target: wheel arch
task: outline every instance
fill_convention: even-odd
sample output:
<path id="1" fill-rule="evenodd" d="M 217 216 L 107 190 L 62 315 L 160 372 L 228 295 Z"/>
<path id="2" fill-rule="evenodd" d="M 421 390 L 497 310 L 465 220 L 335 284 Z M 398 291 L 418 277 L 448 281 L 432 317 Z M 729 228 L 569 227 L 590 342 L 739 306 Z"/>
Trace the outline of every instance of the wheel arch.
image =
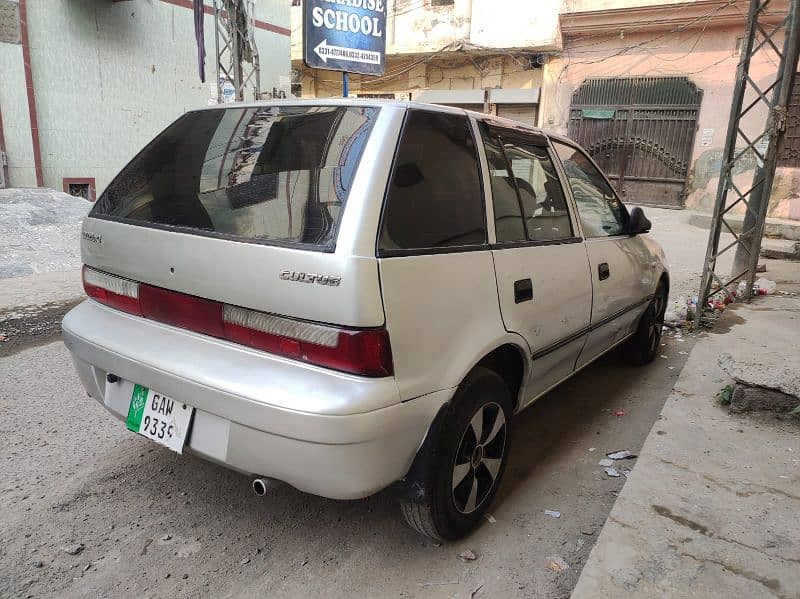
<path id="1" fill-rule="evenodd" d="M 529 363 L 522 348 L 515 344 L 506 342 L 484 355 L 470 370 L 465 377 L 477 367 L 484 367 L 494 371 L 501 376 L 508 386 L 512 399 L 515 413 L 520 403 L 521 396 L 529 367 Z"/>
<path id="2" fill-rule="evenodd" d="M 669 272 L 665 270 L 661 274 L 658 281 L 657 285 L 663 282 L 664 284 L 667 298 L 669 298 L 670 283 L 670 279 Z"/>
<path id="3" fill-rule="evenodd" d="M 519 408 L 521 395 L 524 391 L 524 382 L 529 371 L 531 362 L 527 357 L 526 350 L 516 343 L 506 340 L 481 356 L 464 375 L 458 386 L 454 388 L 452 397 L 440 407 L 429 428 L 418 450 L 406 475 L 392 486 L 393 494 L 411 501 L 420 502 L 426 500 L 425 489 L 429 486 L 425 478 L 430 460 L 435 459 L 436 440 L 445 422 L 452 417 L 456 396 L 461 385 L 479 366 L 496 372 L 510 387 L 514 413 Z"/>

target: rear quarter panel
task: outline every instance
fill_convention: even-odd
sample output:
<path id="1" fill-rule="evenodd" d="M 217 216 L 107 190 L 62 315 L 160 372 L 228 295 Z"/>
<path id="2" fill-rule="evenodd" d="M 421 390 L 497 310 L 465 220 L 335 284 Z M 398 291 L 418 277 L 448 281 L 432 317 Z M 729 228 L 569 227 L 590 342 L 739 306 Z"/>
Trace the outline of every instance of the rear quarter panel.
<path id="1" fill-rule="evenodd" d="M 519 346 L 524 356 L 529 351 L 523 339 L 517 335 L 506 332 L 501 319 L 491 251 L 483 251 L 386 258 L 379 260 L 387 327 L 390 335 L 397 383 L 403 401 L 442 389 L 455 387 L 482 357 L 506 342 Z"/>

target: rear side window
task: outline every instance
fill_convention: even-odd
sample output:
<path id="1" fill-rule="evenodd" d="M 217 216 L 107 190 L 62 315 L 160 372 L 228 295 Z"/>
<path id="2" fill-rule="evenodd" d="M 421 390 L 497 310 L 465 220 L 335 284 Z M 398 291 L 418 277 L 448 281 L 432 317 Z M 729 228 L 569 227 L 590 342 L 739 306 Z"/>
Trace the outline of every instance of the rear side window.
<path id="1" fill-rule="evenodd" d="M 571 146 L 557 142 L 552 142 L 563 165 L 577 207 L 584 234 L 587 238 L 621 235 L 627 231 L 628 213 L 624 206 L 600 172 L 583 152 Z"/>
<path id="2" fill-rule="evenodd" d="M 481 245 L 486 243 L 485 215 L 476 146 L 467 116 L 412 110 L 408 114 L 398 149 L 384 207 L 379 247 L 381 256 L 411 250 Z"/>
<path id="3" fill-rule="evenodd" d="M 184 115 L 147 146 L 114 180 L 92 210 L 91 216 L 173 228 L 194 233 L 237 238 L 248 241 L 307 246 L 311 249 L 333 249 L 337 228 L 359 160 L 379 111 L 370 107 L 294 106 L 198 110 Z"/>
<path id="4" fill-rule="evenodd" d="M 497 242 L 536 241 L 552 241 L 568 239 L 574 236 L 564 193 L 553 163 L 546 147 L 522 133 L 489 126 L 483 123 L 482 130 L 490 172 Z"/>

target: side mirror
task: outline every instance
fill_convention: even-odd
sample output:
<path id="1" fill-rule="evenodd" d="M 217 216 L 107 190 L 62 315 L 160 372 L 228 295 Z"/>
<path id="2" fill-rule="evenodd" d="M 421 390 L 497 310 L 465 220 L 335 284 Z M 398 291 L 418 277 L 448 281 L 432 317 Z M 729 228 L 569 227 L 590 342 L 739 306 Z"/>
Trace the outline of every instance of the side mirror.
<path id="1" fill-rule="evenodd" d="M 630 214 L 630 218 L 628 228 L 629 235 L 636 235 L 649 232 L 652 227 L 652 223 L 645 215 L 643 211 L 640 207 L 634 207 Z"/>

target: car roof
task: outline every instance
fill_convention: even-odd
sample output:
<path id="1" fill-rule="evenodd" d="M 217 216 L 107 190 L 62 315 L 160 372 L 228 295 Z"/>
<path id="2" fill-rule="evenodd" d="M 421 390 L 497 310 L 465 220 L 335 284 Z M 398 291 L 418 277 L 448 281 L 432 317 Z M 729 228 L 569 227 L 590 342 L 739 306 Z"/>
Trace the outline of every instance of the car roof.
<path id="1" fill-rule="evenodd" d="M 293 98 L 278 100 L 267 100 L 251 102 L 241 102 L 218 104 L 198 108 L 195 110 L 210 110 L 230 108 L 251 108 L 275 106 L 301 106 L 305 105 L 322 106 L 364 106 L 379 107 L 392 106 L 404 109 L 413 109 L 458 114 L 466 114 L 475 118 L 502 126 L 526 131 L 536 134 L 545 136 L 557 141 L 562 141 L 574 145 L 572 141 L 562 136 L 513 120 L 493 115 L 451 106 L 400 100 L 368 98 L 364 99 L 338 98 L 322 98 L 304 99 Z"/>

